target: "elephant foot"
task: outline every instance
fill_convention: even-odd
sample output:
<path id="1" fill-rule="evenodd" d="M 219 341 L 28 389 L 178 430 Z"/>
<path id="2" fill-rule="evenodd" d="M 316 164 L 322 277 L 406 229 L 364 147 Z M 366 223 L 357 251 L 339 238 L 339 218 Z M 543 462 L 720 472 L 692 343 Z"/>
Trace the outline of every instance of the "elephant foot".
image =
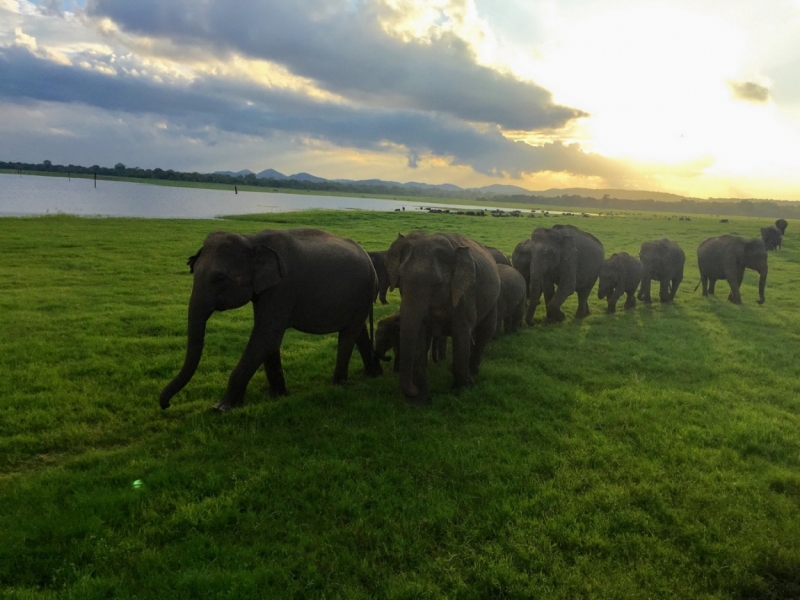
<path id="1" fill-rule="evenodd" d="M 757 304 L 762 305 L 765 303 L 765 299 L 763 298 L 758 300 L 757 299 Z"/>
<path id="2" fill-rule="evenodd" d="M 274 398 L 281 397 L 288 397 L 290 394 L 285 387 L 281 388 L 276 388 L 270 387 L 268 391 L 269 396 Z"/>
<path id="3" fill-rule="evenodd" d="M 457 393 L 463 389 L 470 388 L 475 385 L 473 378 L 469 376 L 465 381 L 459 382 L 454 382 L 452 387 L 453 391 Z"/>
<path id="4" fill-rule="evenodd" d="M 364 372 L 367 377 L 373 378 L 381 376 L 383 373 L 383 368 L 379 361 L 375 361 L 369 368 L 365 368 Z M 389 358 L 385 358 L 386 361 L 390 360 Z"/>
<path id="5" fill-rule="evenodd" d="M 423 406 L 432 404 L 429 394 L 425 393 L 421 393 L 414 397 L 405 397 L 405 401 L 406 405 L 411 406 Z"/>
<path id="6" fill-rule="evenodd" d="M 606 313 L 609 314 L 614 314 L 616 311 L 615 307 L 609 307 L 606 309 Z"/>
<path id="7" fill-rule="evenodd" d="M 211 409 L 213 412 L 217 412 L 224 413 L 231 411 L 233 407 L 227 402 L 222 401 L 213 405 Z"/>

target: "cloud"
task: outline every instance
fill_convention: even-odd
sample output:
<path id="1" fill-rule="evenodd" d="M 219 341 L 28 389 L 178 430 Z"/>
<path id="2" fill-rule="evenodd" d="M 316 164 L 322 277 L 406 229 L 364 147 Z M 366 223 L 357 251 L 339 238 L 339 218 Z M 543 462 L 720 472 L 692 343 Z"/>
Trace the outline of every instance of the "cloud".
<path id="1" fill-rule="evenodd" d="M 531 130 L 562 127 L 570 121 L 587 115 L 580 110 L 555 104 L 549 91 L 536 84 L 478 63 L 470 43 L 444 27 L 423 39 L 409 39 L 388 33 L 386 22 L 398 16 L 384 2 L 354 3 L 343 0 L 296 0 L 292 2 L 255 0 L 140 0 L 134 3 L 124 0 L 89 0 L 86 13 L 96 18 L 109 18 L 128 33 L 146 37 L 168 39 L 179 45 L 213 47 L 219 56 L 234 53 L 278 63 L 296 75 L 313 80 L 321 88 L 363 105 L 443 113 L 465 121 L 496 124 L 506 129 Z"/>
<path id="2" fill-rule="evenodd" d="M 729 81 L 728 84 L 732 92 L 735 99 L 753 103 L 763 104 L 769 102 L 771 97 L 769 88 L 753 82 L 747 81 L 741 82 L 733 81 Z"/>
<path id="3" fill-rule="evenodd" d="M 0 48 L 0 99 L 16 103 L 45 102 L 77 103 L 108 111 L 158 115 L 207 143 L 213 142 L 214 130 L 242 135 L 267 137 L 277 134 L 291 134 L 324 141 L 337 146 L 378 151 L 388 143 L 408 149 L 409 164 L 414 164 L 422 154 L 448 159 L 454 165 L 467 165 L 482 174 L 513 177 L 544 170 L 616 178 L 624 176 L 624 170 L 614 161 L 582 151 L 579 146 L 554 143 L 535 146 L 507 139 L 498 126 L 478 127 L 446 114 L 405 109 L 372 108 L 317 100 L 290 89 L 270 88 L 246 81 L 209 75 L 192 79 L 166 78 L 151 72 L 147 66 L 129 57 L 126 63 L 112 56 L 85 53 L 74 58 L 78 65 L 63 65 L 40 57 L 22 47 Z"/>

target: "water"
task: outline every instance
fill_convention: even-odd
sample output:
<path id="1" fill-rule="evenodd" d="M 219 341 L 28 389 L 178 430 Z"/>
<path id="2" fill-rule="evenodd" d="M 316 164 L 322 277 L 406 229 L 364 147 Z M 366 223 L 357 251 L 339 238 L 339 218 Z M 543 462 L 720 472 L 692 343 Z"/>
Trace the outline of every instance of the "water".
<path id="1" fill-rule="evenodd" d="M 409 199 L 401 200 L 386 200 L 362 197 L 321 196 L 316 195 L 256 192 L 240 192 L 236 195 L 233 191 L 163 186 L 147 184 L 99 180 L 95 189 L 92 179 L 22 175 L 0 174 L 0 216 L 46 215 L 58 213 L 89 216 L 205 219 L 226 215 L 293 211 L 315 209 L 394 211 L 400 209 L 419 211 L 423 207 L 476 210 L 475 206 L 430 204 Z"/>

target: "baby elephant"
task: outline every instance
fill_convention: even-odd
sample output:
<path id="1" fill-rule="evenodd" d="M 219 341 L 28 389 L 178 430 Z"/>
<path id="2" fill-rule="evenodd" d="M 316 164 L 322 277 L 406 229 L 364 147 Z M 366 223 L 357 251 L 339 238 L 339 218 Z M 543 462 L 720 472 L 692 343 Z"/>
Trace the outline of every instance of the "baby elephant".
<path id="1" fill-rule="evenodd" d="M 501 328 L 505 326 L 505 333 L 514 333 L 520 329 L 525 310 L 527 287 L 524 277 L 513 267 L 498 263 L 497 267 L 500 276 L 501 288 L 497 303 L 497 325 L 494 337 L 498 338 L 501 334 Z"/>
<path id="2" fill-rule="evenodd" d="M 375 356 L 382 361 L 387 362 L 391 360 L 386 354 L 390 349 L 393 352 L 394 360 L 393 368 L 394 372 L 399 372 L 399 350 L 400 328 L 400 311 L 380 320 L 377 324 L 374 341 L 375 341 Z M 434 363 L 440 362 L 446 359 L 447 335 L 438 335 L 433 337 L 431 347 L 431 356 Z"/>
<path id="3" fill-rule="evenodd" d="M 627 299 L 624 306 L 625 310 L 636 306 L 635 294 L 643 276 L 643 265 L 639 258 L 632 256 L 625 252 L 614 254 L 605 261 L 600 272 L 598 295 L 599 300 L 607 297 L 608 308 L 606 313 L 614 313 L 616 309 L 616 304 L 623 294 L 627 294 Z"/>

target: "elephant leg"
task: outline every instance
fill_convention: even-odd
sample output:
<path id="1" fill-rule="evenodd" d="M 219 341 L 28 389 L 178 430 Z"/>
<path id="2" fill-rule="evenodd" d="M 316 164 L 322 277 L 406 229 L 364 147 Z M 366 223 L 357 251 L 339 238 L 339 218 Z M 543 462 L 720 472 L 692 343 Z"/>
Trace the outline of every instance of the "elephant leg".
<path id="1" fill-rule="evenodd" d="M 336 365 L 332 382 L 336 385 L 342 385 L 347 381 L 349 364 L 353 349 L 360 334 L 364 331 L 364 327 L 363 323 L 358 323 L 354 324 L 350 324 L 340 331 L 338 336 Z"/>
<path id="2" fill-rule="evenodd" d="M 741 304 L 740 287 L 742 276 L 738 276 L 734 273 L 730 273 L 725 276 L 730 286 L 730 291 L 728 297 L 729 301 L 735 304 Z"/>
<path id="3" fill-rule="evenodd" d="M 285 382 L 280 353 L 280 348 L 275 352 L 268 353 L 264 365 L 269 388 L 269 395 L 273 397 L 288 396 L 289 394 Z"/>
<path id="4" fill-rule="evenodd" d="M 380 290 L 379 295 L 379 299 L 382 305 L 387 305 L 388 303 L 386 296 L 387 292 L 387 288 L 383 287 Z"/>
<path id="5" fill-rule="evenodd" d="M 405 398 L 406 404 L 413 405 L 426 405 L 431 403 L 428 384 L 428 351 L 431 345 L 432 339 L 432 335 L 426 331 L 421 331 L 416 350 L 417 354 L 413 369 L 413 379 L 418 391 L 417 396 L 412 398 Z M 424 325 L 421 329 L 425 330 Z"/>
<path id="6" fill-rule="evenodd" d="M 626 301 L 624 305 L 624 309 L 631 309 L 636 306 L 636 302 L 635 291 L 627 292 L 627 297 Z"/>
<path id="7" fill-rule="evenodd" d="M 646 304 L 651 304 L 651 280 L 649 276 L 643 276 L 641 283 L 638 299 Z"/>
<path id="8" fill-rule="evenodd" d="M 682 274 L 680 274 L 673 278 L 671 282 L 670 295 L 670 300 L 674 300 L 675 296 L 680 285 L 682 281 Z"/>
<path id="9" fill-rule="evenodd" d="M 447 335 L 436 335 L 432 337 L 432 341 L 430 345 L 431 349 L 431 356 L 434 363 L 442 362 L 446 360 L 447 350 Z"/>
<path id="10" fill-rule="evenodd" d="M 512 316 L 511 323 L 511 332 L 514 333 L 520 330 L 524 316 L 525 306 L 525 302 L 523 299 L 520 303 L 514 312 Z"/>
<path id="11" fill-rule="evenodd" d="M 503 319 L 500 311 L 498 309 L 497 314 L 495 330 L 493 334 L 493 339 L 499 339 L 502 335 L 504 319 Z M 508 332 L 508 328 L 506 325 L 506 332 Z"/>
<path id="12" fill-rule="evenodd" d="M 703 295 L 714 295 L 715 293 L 715 289 L 716 279 L 712 278 L 709 277 L 708 288 L 708 293 Z"/>
<path id="13" fill-rule="evenodd" d="M 454 388 L 458 389 L 471 386 L 473 382 L 470 372 L 470 360 L 472 345 L 471 333 L 465 324 L 458 327 L 454 327 L 452 331 L 453 348 L 452 371 L 454 378 Z M 496 322 L 496 314 L 492 313 L 493 318 L 492 331 Z"/>
<path id="14" fill-rule="evenodd" d="M 376 377 L 382 374 L 383 370 L 379 360 L 375 355 L 373 347 L 368 334 L 366 326 L 364 326 L 356 339 L 356 345 L 363 361 L 365 374 L 369 377 Z"/>
<path id="15" fill-rule="evenodd" d="M 493 336 L 494 324 L 497 318 L 490 312 L 477 326 L 474 335 L 474 342 L 471 346 L 469 361 L 469 372 L 473 377 L 478 375 L 480 366 L 487 347 Z M 496 307 L 492 310 L 496 311 Z"/>
<path id="16" fill-rule="evenodd" d="M 273 355 L 280 352 L 280 346 L 285 329 L 275 329 L 271 331 L 256 323 L 244 352 L 229 378 L 226 392 L 222 400 L 214 405 L 213 408 L 222 412 L 227 412 L 233 408 L 242 406 L 244 402 L 244 397 L 248 384 L 260 366 L 266 362 Z"/>
<path id="17" fill-rule="evenodd" d="M 624 293 L 624 290 L 618 287 L 613 289 L 612 289 L 607 298 L 607 314 L 611 314 L 615 312 L 617 303 Z"/>
<path id="18" fill-rule="evenodd" d="M 578 308 L 576 312 L 575 318 L 583 318 L 589 315 L 590 313 L 588 302 L 589 297 L 591 292 L 591 288 L 585 288 L 581 290 L 577 290 L 578 302 Z M 620 291 L 618 296 L 617 294 L 617 300 L 621 294 Z"/>
<path id="19" fill-rule="evenodd" d="M 659 300 L 662 303 L 667 303 L 671 300 L 669 287 L 670 285 L 670 279 L 665 278 L 660 281 Z"/>

